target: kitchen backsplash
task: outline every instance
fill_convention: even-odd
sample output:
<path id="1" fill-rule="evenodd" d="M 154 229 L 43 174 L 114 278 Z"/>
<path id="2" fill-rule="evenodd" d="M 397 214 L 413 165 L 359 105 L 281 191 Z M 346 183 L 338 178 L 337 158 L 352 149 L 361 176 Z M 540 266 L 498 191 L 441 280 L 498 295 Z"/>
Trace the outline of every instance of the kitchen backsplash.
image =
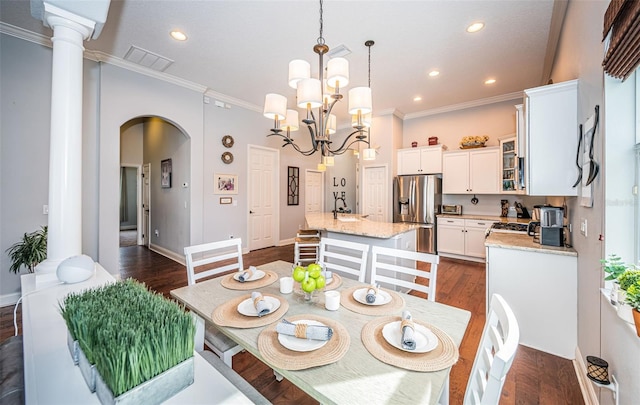
<path id="1" fill-rule="evenodd" d="M 524 205 L 531 215 L 534 205 L 549 203 L 546 197 L 536 197 L 520 195 L 475 195 L 478 200 L 476 206 L 470 202 L 474 195 L 450 195 L 444 194 L 442 198 L 442 204 L 463 205 L 462 214 L 501 216 L 501 200 L 507 200 L 510 206 L 509 215 L 515 217 L 516 213 L 513 204 L 517 201 Z"/>

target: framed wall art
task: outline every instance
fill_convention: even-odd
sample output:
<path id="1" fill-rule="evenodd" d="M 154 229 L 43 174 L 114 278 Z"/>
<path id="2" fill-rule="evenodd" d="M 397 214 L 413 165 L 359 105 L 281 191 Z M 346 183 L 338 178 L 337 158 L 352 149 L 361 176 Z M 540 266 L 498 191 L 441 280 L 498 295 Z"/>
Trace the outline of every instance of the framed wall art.
<path id="1" fill-rule="evenodd" d="M 288 166 L 288 192 L 287 205 L 299 205 L 299 167 Z"/>
<path id="2" fill-rule="evenodd" d="M 238 194 L 238 176 L 233 174 L 228 174 L 214 173 L 214 194 Z"/>
<path id="3" fill-rule="evenodd" d="M 166 159 L 161 161 L 161 187 L 164 188 L 171 188 L 172 170 L 172 159 Z"/>

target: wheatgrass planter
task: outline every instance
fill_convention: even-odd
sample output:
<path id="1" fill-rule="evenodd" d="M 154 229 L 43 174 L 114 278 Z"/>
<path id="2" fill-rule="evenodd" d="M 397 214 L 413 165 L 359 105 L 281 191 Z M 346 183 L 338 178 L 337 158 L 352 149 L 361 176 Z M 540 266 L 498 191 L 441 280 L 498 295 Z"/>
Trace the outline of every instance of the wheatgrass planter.
<path id="1" fill-rule="evenodd" d="M 182 306 L 146 289 L 145 285 L 130 279 L 93 289 L 69 294 L 60 304 L 60 311 L 68 327 L 67 345 L 74 364 L 78 365 L 88 387 L 103 404 L 160 404 L 194 382 L 194 344 L 195 322 Z"/>

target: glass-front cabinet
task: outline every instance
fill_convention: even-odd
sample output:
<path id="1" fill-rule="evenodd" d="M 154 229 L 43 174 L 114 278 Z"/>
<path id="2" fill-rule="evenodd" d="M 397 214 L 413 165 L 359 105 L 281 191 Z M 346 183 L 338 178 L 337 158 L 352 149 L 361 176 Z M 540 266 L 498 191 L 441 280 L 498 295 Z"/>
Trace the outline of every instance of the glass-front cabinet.
<path id="1" fill-rule="evenodd" d="M 518 179 L 518 165 L 517 140 L 516 135 L 504 138 L 499 140 L 501 157 L 501 174 L 502 178 L 501 185 L 501 193 L 514 193 L 523 192 L 519 190 Z"/>

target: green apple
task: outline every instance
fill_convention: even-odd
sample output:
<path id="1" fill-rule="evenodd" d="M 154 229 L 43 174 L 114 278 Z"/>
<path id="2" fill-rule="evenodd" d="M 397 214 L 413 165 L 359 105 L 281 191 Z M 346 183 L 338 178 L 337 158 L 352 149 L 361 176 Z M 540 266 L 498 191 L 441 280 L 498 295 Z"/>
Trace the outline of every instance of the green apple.
<path id="1" fill-rule="evenodd" d="M 292 276 L 293 278 L 296 282 L 301 282 L 304 280 L 306 272 L 304 268 L 300 266 L 296 266 L 298 267 L 294 268 Z"/>
<path id="2" fill-rule="evenodd" d="M 310 277 L 317 279 L 321 274 L 322 268 L 319 264 L 315 263 L 314 263 L 307 265 L 307 269 L 309 272 Z"/>
<path id="3" fill-rule="evenodd" d="M 305 292 L 309 293 L 313 292 L 316 288 L 316 280 L 310 277 L 309 277 L 302 281 L 301 286 L 302 290 Z"/>
<path id="4" fill-rule="evenodd" d="M 316 280 L 316 289 L 322 289 L 326 284 L 326 280 L 324 276 L 323 275 L 319 275 Z"/>

